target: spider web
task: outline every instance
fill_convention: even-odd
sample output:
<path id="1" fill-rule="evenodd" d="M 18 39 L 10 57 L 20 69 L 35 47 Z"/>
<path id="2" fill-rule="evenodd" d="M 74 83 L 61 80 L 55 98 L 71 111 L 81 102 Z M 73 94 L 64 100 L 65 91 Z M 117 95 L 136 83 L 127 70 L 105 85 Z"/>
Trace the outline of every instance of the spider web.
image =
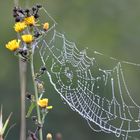
<path id="1" fill-rule="evenodd" d="M 47 74 L 49 77 L 51 83 L 55 89 L 69 106 L 71 107 L 71 109 L 77 112 L 85 119 L 86 119 L 91 129 L 98 132 L 102 131 L 108 133 L 114 133 L 116 137 L 122 137 L 123 140 L 127 140 L 128 138 L 132 138 L 129 134 L 140 131 L 140 107 L 132 98 L 126 83 L 123 69 L 122 64 L 134 65 L 138 67 L 140 66 L 139 64 L 123 61 L 118 61 L 117 59 L 110 57 L 107 58 L 114 61 L 115 65 L 112 69 L 105 69 L 101 68 L 96 59 L 97 55 L 103 56 L 105 55 L 96 51 L 93 53 L 94 57 L 88 57 L 86 50 L 80 51 L 74 43 L 66 39 L 65 35 L 61 33 L 56 30 L 56 23 L 53 18 L 49 15 L 44 8 L 47 17 L 49 17 L 52 21 L 53 25 L 37 43 L 41 60 L 44 66 L 48 68 Z M 101 129 L 95 129 L 93 124 L 95 124 Z"/>

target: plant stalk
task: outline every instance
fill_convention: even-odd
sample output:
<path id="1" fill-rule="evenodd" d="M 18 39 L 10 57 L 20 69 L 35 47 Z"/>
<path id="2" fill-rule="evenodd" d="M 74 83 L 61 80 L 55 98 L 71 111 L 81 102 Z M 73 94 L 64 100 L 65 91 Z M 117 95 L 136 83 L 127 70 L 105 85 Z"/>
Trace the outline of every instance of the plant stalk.
<path id="1" fill-rule="evenodd" d="M 26 86 L 26 76 L 27 66 L 27 62 L 24 62 L 20 59 L 22 58 L 19 58 L 19 66 L 20 80 L 20 85 L 21 99 L 21 119 L 20 134 L 20 140 L 26 140 L 26 115 L 25 111 L 26 113 L 25 109 L 26 111 L 25 106 L 25 100 Z"/>
<path id="2" fill-rule="evenodd" d="M 26 62 L 24 63 L 19 57 L 19 69 L 20 81 L 20 85 L 21 101 L 21 117 L 20 132 L 20 140 L 26 140 L 26 115 L 25 111 L 26 113 L 25 109 L 26 111 L 25 106 L 25 101 L 26 85 L 26 78 L 27 66 Z M 19 0 L 14 0 L 14 4 L 17 8 L 19 4 Z"/>
<path id="3" fill-rule="evenodd" d="M 35 80 L 35 74 L 34 69 L 33 56 L 34 55 L 33 52 L 34 51 L 32 51 L 30 59 L 30 64 L 32 77 L 34 89 L 35 95 L 35 99 L 36 103 L 37 103 L 39 96 L 38 98 L 38 93 L 37 86 Z M 40 112 L 39 106 L 37 105 L 36 104 L 37 118 L 39 123 L 42 124 Z M 40 128 L 39 133 L 39 140 L 43 140 L 43 137 L 42 128 Z"/>

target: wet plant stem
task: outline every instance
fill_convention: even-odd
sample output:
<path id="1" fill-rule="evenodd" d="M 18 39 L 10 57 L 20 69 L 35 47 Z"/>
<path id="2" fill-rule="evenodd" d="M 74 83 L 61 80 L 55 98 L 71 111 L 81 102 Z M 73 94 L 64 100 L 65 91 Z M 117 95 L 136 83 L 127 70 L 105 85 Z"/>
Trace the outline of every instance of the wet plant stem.
<path id="1" fill-rule="evenodd" d="M 36 104 L 37 102 L 38 100 L 38 93 L 37 86 L 35 80 L 35 74 L 34 69 L 34 65 L 33 61 L 34 63 L 33 56 L 34 55 L 33 50 L 30 57 L 30 64 L 32 77 L 34 89 L 35 97 Z M 40 112 L 39 106 L 37 105 L 36 105 L 37 117 L 39 123 L 42 124 Z M 40 128 L 39 133 L 39 140 L 43 140 L 43 137 L 42 128 Z"/>

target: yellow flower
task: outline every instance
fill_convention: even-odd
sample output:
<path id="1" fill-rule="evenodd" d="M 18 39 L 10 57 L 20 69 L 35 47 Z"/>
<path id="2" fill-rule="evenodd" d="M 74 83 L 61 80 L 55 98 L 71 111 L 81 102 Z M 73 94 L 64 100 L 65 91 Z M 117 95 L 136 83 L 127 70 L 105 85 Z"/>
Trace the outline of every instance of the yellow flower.
<path id="1" fill-rule="evenodd" d="M 42 108 L 44 108 L 48 107 L 48 100 L 49 99 L 46 98 L 38 100 L 37 104 Z"/>
<path id="2" fill-rule="evenodd" d="M 20 47 L 19 43 L 20 45 L 20 40 L 17 41 L 16 39 L 11 41 L 10 41 L 6 44 L 6 48 L 10 50 L 10 51 L 14 51 L 18 49 Z"/>
<path id="3" fill-rule="evenodd" d="M 22 35 L 21 37 L 24 42 L 27 43 L 27 44 L 32 42 L 33 40 L 33 36 L 30 34 L 24 34 L 26 35 Z"/>
<path id="4" fill-rule="evenodd" d="M 48 30 L 49 26 L 49 23 L 47 22 L 43 24 L 43 28 L 44 30 Z"/>
<path id="5" fill-rule="evenodd" d="M 24 20 L 24 21 L 26 25 L 31 25 L 29 26 L 34 25 L 35 25 L 35 17 L 33 16 L 29 16 L 31 17 L 26 17 Z"/>
<path id="6" fill-rule="evenodd" d="M 24 30 L 27 26 L 25 23 L 26 22 L 17 22 L 14 27 L 14 28 L 16 32 L 20 32 Z"/>

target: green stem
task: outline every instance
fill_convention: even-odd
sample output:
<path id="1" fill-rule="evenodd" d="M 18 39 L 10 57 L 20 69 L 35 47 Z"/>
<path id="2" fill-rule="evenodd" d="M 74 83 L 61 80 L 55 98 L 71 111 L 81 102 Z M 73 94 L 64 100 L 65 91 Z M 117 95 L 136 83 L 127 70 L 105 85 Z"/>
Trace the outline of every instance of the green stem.
<path id="1" fill-rule="evenodd" d="M 33 58 L 33 54 L 34 56 L 33 51 L 30 58 L 31 71 L 33 83 L 34 87 L 35 97 L 36 104 L 37 102 L 38 100 L 38 92 L 35 80 L 35 74 L 34 69 Z M 38 122 L 41 124 L 42 124 L 40 112 L 39 106 L 37 105 L 36 105 L 37 113 Z M 43 137 L 42 128 L 40 128 L 39 133 L 39 140 L 43 140 Z"/>

